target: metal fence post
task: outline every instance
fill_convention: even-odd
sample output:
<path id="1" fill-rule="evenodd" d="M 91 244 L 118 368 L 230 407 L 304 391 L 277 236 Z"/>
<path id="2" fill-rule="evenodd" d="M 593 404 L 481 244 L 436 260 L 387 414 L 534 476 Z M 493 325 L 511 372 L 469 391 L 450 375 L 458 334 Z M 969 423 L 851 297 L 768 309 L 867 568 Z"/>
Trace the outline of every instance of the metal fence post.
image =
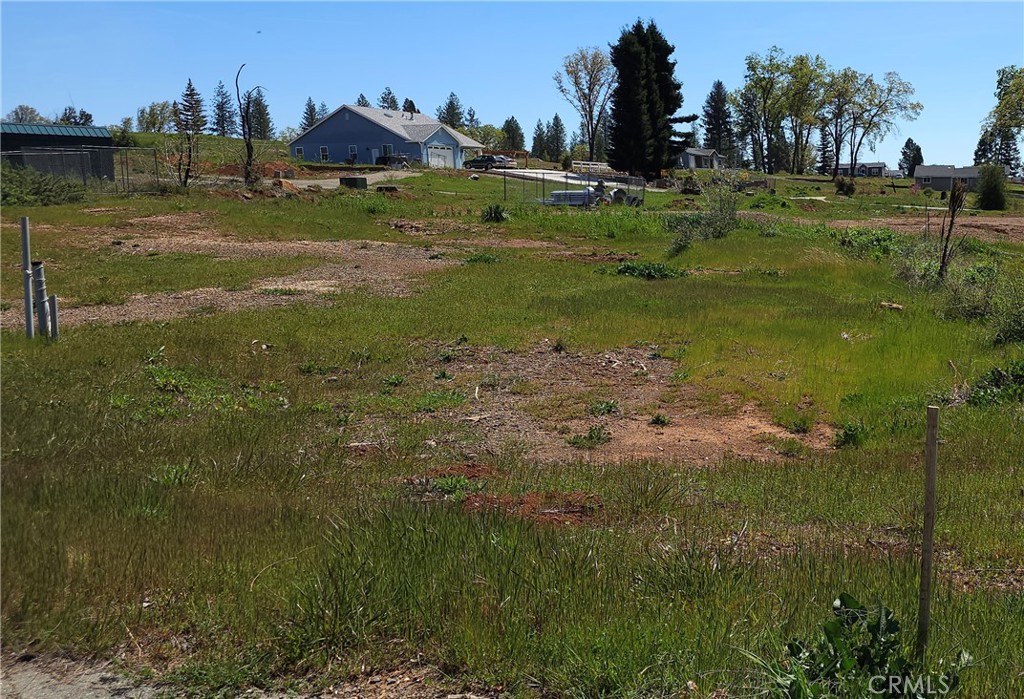
<path id="1" fill-rule="evenodd" d="M 38 322 L 39 334 L 44 337 L 49 335 L 49 325 L 48 302 L 46 293 L 44 268 L 42 261 L 32 261 L 32 276 L 34 284 L 34 293 Z"/>
<path id="2" fill-rule="evenodd" d="M 930 621 L 930 603 L 933 572 L 933 545 L 936 514 L 936 502 L 937 457 L 939 408 L 935 406 L 927 406 L 927 416 L 925 460 L 924 521 L 921 556 L 918 621 L 916 648 L 916 658 L 923 663 L 928 641 Z"/>
<path id="3" fill-rule="evenodd" d="M 56 295 L 50 295 L 48 300 L 49 310 L 49 335 L 52 340 L 56 340 L 59 336 L 58 313 L 58 301 Z"/>
<path id="4" fill-rule="evenodd" d="M 29 217 L 21 217 L 22 270 L 23 269 L 26 334 L 28 338 L 34 338 L 33 296 L 32 291 L 33 277 L 31 265 Z"/>

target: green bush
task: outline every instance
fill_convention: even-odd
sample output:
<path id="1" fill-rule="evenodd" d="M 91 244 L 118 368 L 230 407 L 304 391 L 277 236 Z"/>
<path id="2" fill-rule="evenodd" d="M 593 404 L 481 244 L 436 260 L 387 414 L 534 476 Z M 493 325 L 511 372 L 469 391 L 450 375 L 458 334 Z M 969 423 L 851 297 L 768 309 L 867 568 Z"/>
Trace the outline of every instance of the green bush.
<path id="1" fill-rule="evenodd" d="M 1009 277 L 1002 280 L 997 286 L 991 301 L 991 310 L 990 319 L 996 345 L 1014 342 L 1024 342 L 1024 279 L 1017 277 Z"/>
<path id="2" fill-rule="evenodd" d="M 653 280 L 654 279 L 664 279 L 684 276 L 685 272 L 668 266 L 663 263 L 639 262 L 623 262 L 618 265 L 615 274 Z"/>
<path id="3" fill-rule="evenodd" d="M 840 176 L 834 182 L 837 195 L 854 196 L 856 189 L 856 183 L 854 178 L 847 178 Z"/>
<path id="4" fill-rule="evenodd" d="M 1009 364 L 1006 368 L 995 367 L 983 376 L 971 387 L 969 397 L 967 402 L 972 405 L 981 406 L 993 405 L 1011 402 L 1024 402 L 1024 360 L 1018 360 Z"/>
<path id="5" fill-rule="evenodd" d="M 1007 206 L 1006 183 L 1005 174 L 1001 166 L 993 164 L 981 166 L 979 173 L 978 192 L 976 204 L 977 208 L 985 210 L 1005 210 Z"/>
<path id="6" fill-rule="evenodd" d="M 483 222 L 496 222 L 498 223 L 508 221 L 511 217 L 507 209 L 502 204 L 491 204 L 482 211 L 481 218 Z"/>
<path id="7" fill-rule="evenodd" d="M 877 259 L 883 256 L 888 256 L 903 250 L 906 242 L 906 237 L 888 228 L 853 228 L 840 233 L 833 232 L 840 246 L 851 250 L 858 256 L 871 256 Z"/>
<path id="8" fill-rule="evenodd" d="M 16 167 L 4 160 L 0 166 L 0 206 L 45 206 L 82 201 L 85 191 L 81 184 L 70 180 L 43 173 L 31 168 Z"/>

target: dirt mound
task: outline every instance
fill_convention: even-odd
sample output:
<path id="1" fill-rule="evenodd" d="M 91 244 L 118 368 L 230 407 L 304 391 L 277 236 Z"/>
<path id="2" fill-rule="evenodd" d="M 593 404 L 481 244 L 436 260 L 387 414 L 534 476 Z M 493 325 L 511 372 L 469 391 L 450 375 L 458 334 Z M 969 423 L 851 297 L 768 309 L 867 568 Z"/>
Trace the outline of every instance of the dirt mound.
<path id="1" fill-rule="evenodd" d="M 957 219 L 956 228 L 958 235 L 966 234 L 987 242 L 1007 242 L 1024 244 L 1024 216 L 977 216 L 963 215 Z M 837 229 L 872 227 L 887 227 L 901 233 L 922 234 L 930 227 L 932 234 L 937 234 L 943 220 L 942 211 L 935 211 L 929 218 L 922 215 L 888 217 L 857 221 L 849 220 L 828 221 L 828 225 Z"/>
<path id="2" fill-rule="evenodd" d="M 597 495 L 576 491 L 568 493 L 548 492 L 532 492 L 519 496 L 480 494 L 469 495 L 462 503 L 463 510 L 467 512 L 498 511 L 517 517 L 546 524 L 575 525 L 585 524 L 595 518 L 602 508 L 602 502 Z"/>

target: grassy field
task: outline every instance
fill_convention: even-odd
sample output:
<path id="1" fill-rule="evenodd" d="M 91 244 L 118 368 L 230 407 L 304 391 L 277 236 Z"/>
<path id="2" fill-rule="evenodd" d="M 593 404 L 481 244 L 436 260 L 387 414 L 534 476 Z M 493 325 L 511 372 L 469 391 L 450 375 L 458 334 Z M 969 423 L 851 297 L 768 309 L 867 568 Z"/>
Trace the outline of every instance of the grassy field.
<path id="1" fill-rule="evenodd" d="M 68 325 L 57 343 L 27 341 L 5 314 L 2 348 L 2 618 L 5 649 L 116 658 L 128 672 L 164 678 L 200 695 L 256 687 L 319 687 L 353 674 L 395 667 L 416 654 L 459 680 L 503 687 L 516 696 L 618 697 L 678 695 L 692 680 L 705 695 L 755 696 L 767 682 L 747 653 L 780 660 L 791 637 L 813 638 L 841 591 L 891 607 L 914 639 L 925 405 L 942 404 L 937 583 L 930 665 L 968 649 L 976 664 L 963 672 L 963 697 L 1016 697 L 1024 693 L 1024 390 L 980 401 L 990 372 L 1024 360 L 1021 342 L 997 342 L 997 315 L 965 319 L 954 293 L 910 283 L 897 274 L 902 260 L 871 237 L 846 242 L 827 222 L 897 216 L 921 195 L 868 193 L 803 209 L 791 196 L 833 195 L 827 182 L 782 181 L 775 193 L 742 198 L 742 209 L 779 218 L 771 230 L 749 217 L 725 238 L 699 241 L 673 259 L 664 218 L 697 207 L 698 198 L 651 192 L 644 210 L 566 211 L 515 203 L 505 224 L 482 224 L 479 212 L 504 196 L 501 178 L 430 173 L 400 181 L 399 197 L 353 192 L 245 200 L 209 193 L 93 200 L 86 204 L 3 211 L 1 292 L 7 315 L 19 308 L 17 217 L 32 217 L 35 256 L 46 260 L 49 288 L 81 308 L 212 286 L 239 292 L 268 277 L 315 269 L 325 261 L 318 253 L 249 256 L 165 251 L 183 234 L 254 247 L 300 241 L 389 243 L 431 253 L 452 263 L 421 273 L 413 292 L 389 297 L 356 288 L 297 296 L 291 305 L 106 325 Z M 750 410 L 779 432 L 748 435 L 766 447 L 757 459 L 724 444 L 711 459 L 632 457 L 618 445 L 657 414 L 685 433 L 684 414 L 729 421 Z M 496 442 L 477 419 L 501 398 L 566 431 L 550 432 L 565 450 L 579 425 L 610 428 L 608 444 L 581 442 L 570 458 L 544 459 L 524 440 Z M 614 380 L 584 392 L 541 370 L 550 357 L 580 367 L 623 351 L 644 359 L 631 380 L 665 375 L 649 405 L 633 403 Z M 975 241 L 960 257 L 964 275 L 992 267 L 1003 285 L 1024 278 L 1024 245 Z M 621 261 L 666 264 L 681 275 L 655 281 L 615 273 Z M 831 436 L 825 444 L 806 441 L 815 429 Z M 125 255 L 141 239 L 152 251 Z"/>

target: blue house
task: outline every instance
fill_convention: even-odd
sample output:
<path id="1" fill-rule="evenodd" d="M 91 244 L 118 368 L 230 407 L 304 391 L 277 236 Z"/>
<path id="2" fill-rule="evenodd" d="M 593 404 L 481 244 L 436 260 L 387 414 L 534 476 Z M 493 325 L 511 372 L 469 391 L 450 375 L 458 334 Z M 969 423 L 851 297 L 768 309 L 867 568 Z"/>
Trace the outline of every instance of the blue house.
<path id="1" fill-rule="evenodd" d="M 312 126 L 289 143 L 290 155 L 307 161 L 374 165 L 379 157 L 391 155 L 407 155 L 410 161 L 419 161 L 434 167 L 462 168 L 468 152 L 483 149 L 484 145 L 424 114 L 346 105 L 342 106 Z"/>

